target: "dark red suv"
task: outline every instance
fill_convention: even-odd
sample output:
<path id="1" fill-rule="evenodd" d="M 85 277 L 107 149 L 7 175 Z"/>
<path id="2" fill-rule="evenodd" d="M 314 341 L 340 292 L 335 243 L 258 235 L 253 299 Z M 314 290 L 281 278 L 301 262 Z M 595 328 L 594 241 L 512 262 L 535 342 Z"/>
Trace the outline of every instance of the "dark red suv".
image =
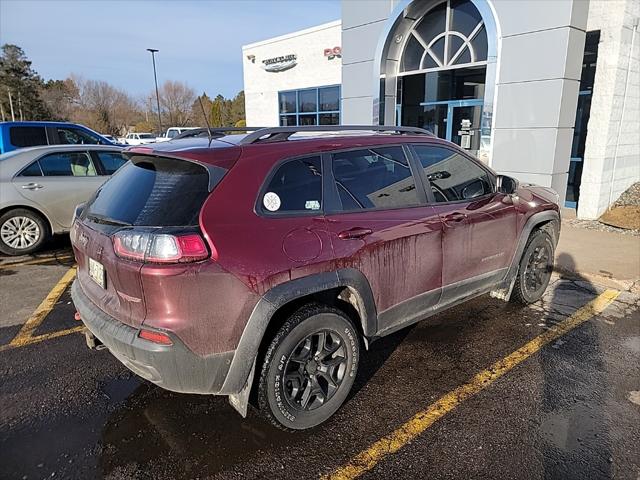
<path id="1" fill-rule="evenodd" d="M 244 134 L 190 139 L 132 148 L 125 152 L 130 160 L 77 212 L 71 236 L 79 271 L 72 288 L 73 301 L 86 328 L 88 344 L 102 344 L 133 372 L 164 388 L 178 392 L 228 395 L 233 406 L 245 416 L 249 400 L 275 425 L 290 429 L 306 429 L 325 421 L 342 405 L 356 377 L 361 350 L 373 341 L 470 298 L 488 293 L 527 304 L 540 299 L 549 281 L 560 224 L 558 194 L 547 188 L 519 185 L 514 179 L 498 175 L 455 145 L 416 128 L 363 126 L 359 127 L 276 127 Z"/>

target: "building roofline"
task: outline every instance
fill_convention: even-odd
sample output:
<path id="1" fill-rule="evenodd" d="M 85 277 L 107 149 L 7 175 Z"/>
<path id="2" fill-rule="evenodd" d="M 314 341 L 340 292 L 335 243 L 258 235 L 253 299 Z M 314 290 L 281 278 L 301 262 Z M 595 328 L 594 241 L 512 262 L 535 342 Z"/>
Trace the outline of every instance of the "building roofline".
<path id="1" fill-rule="evenodd" d="M 258 47 L 285 40 L 313 33 L 338 26 L 340 26 L 342 22 L 340 18 L 331 22 L 326 23 L 305 29 L 296 31 L 290 33 L 256 42 L 242 46 L 242 50 Z"/>

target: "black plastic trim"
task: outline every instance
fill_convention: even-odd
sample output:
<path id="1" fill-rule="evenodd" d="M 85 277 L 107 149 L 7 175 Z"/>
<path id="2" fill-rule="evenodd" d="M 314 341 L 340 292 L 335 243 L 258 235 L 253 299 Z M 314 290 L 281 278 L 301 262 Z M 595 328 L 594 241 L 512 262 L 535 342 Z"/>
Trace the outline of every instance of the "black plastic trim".
<path id="1" fill-rule="evenodd" d="M 270 321 L 279 308 L 292 301 L 311 294 L 318 293 L 339 287 L 348 287 L 355 293 L 361 315 L 362 326 L 365 337 L 374 336 L 377 326 L 377 321 L 375 305 L 372 292 L 368 282 L 362 273 L 354 269 L 342 269 L 337 271 L 314 274 L 281 284 L 268 291 L 259 301 L 254 308 L 245 327 L 234 356 L 226 379 L 220 393 L 225 394 L 235 394 L 241 391 L 247 382 L 261 343 Z"/>
<path id="2" fill-rule="evenodd" d="M 554 242 L 557 243 L 559 237 L 561 224 L 560 220 L 560 216 L 558 212 L 553 209 L 533 214 L 526 222 L 520 234 L 519 240 L 509 267 L 504 277 L 501 282 L 501 288 L 506 288 L 510 290 L 518 271 L 520 260 L 523 254 L 527 242 L 531 233 L 538 225 L 552 221 L 556 222 L 556 227 Z"/>
<path id="3" fill-rule="evenodd" d="M 157 344 L 138 338 L 139 329 L 130 326 L 118 321 L 101 310 L 86 296 L 77 278 L 71 286 L 72 300 L 86 328 L 105 345 L 114 356 L 133 372 L 165 389 L 182 393 L 219 394 L 230 366 L 235 351 L 218 353 L 202 357 L 192 352 L 173 334 L 166 332 L 174 344 L 170 346 Z"/>

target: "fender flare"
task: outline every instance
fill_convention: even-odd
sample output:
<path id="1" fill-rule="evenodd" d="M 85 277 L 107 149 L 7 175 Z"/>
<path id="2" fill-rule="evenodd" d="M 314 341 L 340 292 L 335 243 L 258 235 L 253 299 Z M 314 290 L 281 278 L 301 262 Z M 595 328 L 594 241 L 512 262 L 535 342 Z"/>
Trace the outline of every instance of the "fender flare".
<path id="1" fill-rule="evenodd" d="M 252 375 L 257 355 L 265 333 L 271 320 L 278 309 L 290 302 L 308 295 L 340 287 L 348 288 L 355 298 L 358 310 L 361 316 L 361 324 L 365 337 L 371 337 L 375 334 L 377 326 L 377 317 L 375 304 L 371 288 L 367 279 L 359 270 L 348 268 L 335 271 L 314 274 L 280 284 L 267 291 L 255 306 L 245 326 L 220 393 L 227 395 L 233 395 L 251 386 L 246 383 Z"/>
<path id="2" fill-rule="evenodd" d="M 548 210 L 533 214 L 526 222 L 520 234 L 517 246 L 515 250 L 508 271 L 497 290 L 505 290 L 505 298 L 509 298 L 515 281 L 521 259 L 528 240 L 532 231 L 541 224 L 553 221 L 557 222 L 557 228 L 553 240 L 556 245 L 559 237 L 561 225 L 559 212 L 555 210 Z"/>

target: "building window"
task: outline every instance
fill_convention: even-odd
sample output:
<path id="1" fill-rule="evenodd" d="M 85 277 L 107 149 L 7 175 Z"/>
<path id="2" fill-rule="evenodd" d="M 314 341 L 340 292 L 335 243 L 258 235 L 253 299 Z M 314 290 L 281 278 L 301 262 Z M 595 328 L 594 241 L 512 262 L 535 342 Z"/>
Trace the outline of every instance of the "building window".
<path id="1" fill-rule="evenodd" d="M 454 68 L 460 65 L 471 65 L 487 62 L 487 35 L 485 25 L 479 12 L 469 0 L 448 0 L 433 8 L 420 21 L 415 24 L 406 41 L 400 67 L 400 72 L 408 72 L 447 68 Z"/>
<path id="2" fill-rule="evenodd" d="M 340 85 L 287 91 L 279 92 L 279 104 L 280 126 L 317 125 L 340 125 Z"/>

